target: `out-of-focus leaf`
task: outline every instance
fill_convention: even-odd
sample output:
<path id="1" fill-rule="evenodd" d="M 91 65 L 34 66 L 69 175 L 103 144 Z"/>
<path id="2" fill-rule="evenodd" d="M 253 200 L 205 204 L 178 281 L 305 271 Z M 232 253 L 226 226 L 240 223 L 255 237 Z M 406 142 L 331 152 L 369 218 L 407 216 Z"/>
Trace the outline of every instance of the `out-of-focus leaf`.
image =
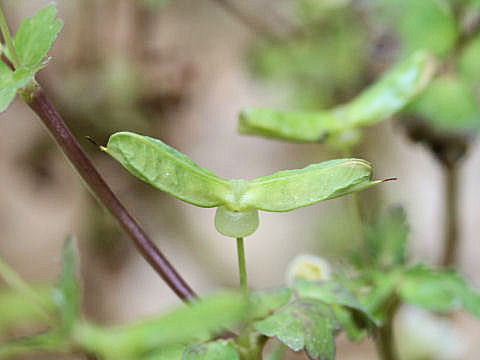
<path id="1" fill-rule="evenodd" d="M 296 280 L 295 287 L 299 297 L 304 298 L 313 298 L 331 305 L 340 305 L 359 310 L 364 311 L 362 306 L 358 301 L 353 293 L 339 283 L 335 281 L 316 282 L 304 280 Z"/>
<path id="2" fill-rule="evenodd" d="M 218 340 L 218 341 L 206 343 L 194 346 L 190 346 L 186 349 L 184 354 L 182 360 L 240 360 L 240 356 L 235 348 L 230 342 L 223 340 Z"/>
<path id="3" fill-rule="evenodd" d="M 343 7 L 349 4 L 352 0 L 299 0 L 295 1 L 296 5 L 296 12 L 301 20 L 305 23 L 312 23 L 323 19 L 327 16 L 332 14 L 329 10 Z"/>
<path id="4" fill-rule="evenodd" d="M 54 293 L 54 299 L 60 309 L 62 318 L 61 330 L 65 335 L 70 333 L 74 325 L 75 321 L 79 318 L 80 314 L 81 290 L 76 277 L 76 270 L 77 264 L 76 255 L 76 243 L 75 238 L 71 237 L 67 239 L 64 245 L 63 251 L 62 268 L 59 285 Z"/>
<path id="5" fill-rule="evenodd" d="M 365 240 L 368 248 L 369 256 L 371 256 L 374 264 L 384 268 L 390 268 L 397 265 L 401 265 L 405 263 L 407 254 L 407 243 L 409 231 L 405 211 L 400 207 L 391 207 L 385 214 L 381 214 L 372 225 L 366 228 L 365 235 Z"/>
<path id="6" fill-rule="evenodd" d="M 272 346 L 269 355 L 268 354 L 267 360 L 282 360 L 285 358 L 285 354 L 288 349 L 284 344 L 279 341 L 275 341 Z"/>
<path id="7" fill-rule="evenodd" d="M 446 271 L 436 270 L 423 266 L 417 266 L 406 271 L 398 289 L 399 295 L 404 301 L 413 305 L 435 311 L 446 312 L 454 311 L 463 308 L 479 318 L 480 314 L 480 294 L 476 291 L 457 273 L 453 271 Z"/>
<path id="8" fill-rule="evenodd" d="M 384 311 L 386 307 L 385 305 L 392 301 L 395 297 L 398 283 L 402 272 L 398 270 L 388 271 L 378 271 L 376 270 L 369 274 L 369 278 L 367 282 L 362 279 L 355 279 L 349 282 L 349 288 L 354 292 L 362 306 L 381 323 L 384 323 L 386 315 Z"/>
<path id="9" fill-rule="evenodd" d="M 451 75 L 445 75 L 434 80 L 422 95 L 407 108 L 407 113 L 413 114 L 417 116 L 444 131 L 462 131 L 466 132 L 480 129 L 480 113 L 479 102 L 475 97 L 472 90 L 467 83 L 456 77 Z"/>
<path id="10" fill-rule="evenodd" d="M 355 295 L 347 288 L 337 281 L 316 282 L 304 280 L 297 280 L 295 286 L 297 293 L 300 298 L 311 298 L 319 300 L 327 304 L 344 306 L 351 309 L 359 312 L 369 320 L 378 325 L 377 321 L 373 316 L 369 314 L 365 307 L 361 305 Z"/>
<path id="11" fill-rule="evenodd" d="M 463 80 L 472 86 L 479 88 L 480 86 L 480 34 L 471 40 L 462 51 L 458 60 L 458 68 Z M 480 92 L 476 95 L 480 96 Z"/>
<path id="12" fill-rule="evenodd" d="M 241 112 L 238 129 L 240 133 L 270 137 L 293 141 L 316 142 L 324 140 L 327 136 L 358 127 L 372 125 L 388 118 L 400 110 L 412 100 L 417 94 L 423 90 L 430 80 L 434 69 L 434 62 L 432 57 L 424 51 L 419 51 L 414 54 L 396 66 L 373 85 L 366 89 L 352 101 L 328 111 L 311 112 L 293 111 L 282 111 L 258 108 L 250 108 Z"/>
<path id="13" fill-rule="evenodd" d="M 302 26 L 303 36 L 298 37 L 281 42 L 259 42 L 252 50 L 249 57 L 251 68 L 256 75 L 274 84 L 292 97 L 296 105 L 302 108 L 313 109 L 329 107 L 336 103 L 338 94 L 349 97 L 360 87 L 364 79 L 363 75 L 369 58 L 368 45 L 368 31 L 355 11 L 347 7 L 338 8 L 330 7 L 329 11 L 321 10 L 317 12 L 306 10 L 300 21 L 307 26 Z M 301 1 L 295 1 L 295 6 L 302 6 Z M 350 56 L 355 53 L 355 57 Z"/>
<path id="14" fill-rule="evenodd" d="M 184 345 L 173 345 L 171 346 L 167 346 L 163 347 L 159 350 L 154 351 L 150 353 L 145 356 L 141 357 L 141 360 L 183 360 L 183 356 L 186 346 Z"/>
<path id="15" fill-rule="evenodd" d="M 144 5 L 149 8 L 151 9 L 155 9 L 156 10 L 161 9 L 166 6 L 173 2 L 173 0 L 143 0 Z"/>
<path id="16" fill-rule="evenodd" d="M 31 302 L 25 295 L 12 290 L 2 289 L 0 291 L 0 333 L 19 326 L 33 326 L 36 324 L 44 323 L 45 317 L 40 314 L 36 305 Z M 47 286 L 42 286 L 33 288 L 44 309 L 52 313 L 55 311 L 56 307 L 52 297 L 52 288 Z"/>
<path id="17" fill-rule="evenodd" d="M 352 341 L 358 341 L 364 338 L 365 334 L 365 329 L 359 326 L 355 320 L 351 311 L 341 306 L 337 306 L 333 305 L 332 309 L 339 323 L 342 330 L 347 334 L 348 338 Z"/>
<path id="18" fill-rule="evenodd" d="M 254 326 L 260 333 L 270 337 L 276 337 L 282 342 L 294 351 L 299 351 L 305 349 L 311 359 L 333 360 L 335 356 L 335 348 L 334 333 L 338 328 L 338 323 L 330 307 L 323 303 L 312 299 L 310 300 L 297 300 L 268 318 L 255 323 Z"/>
<path id="19" fill-rule="evenodd" d="M 288 304 L 291 299 L 293 295 L 293 291 L 290 289 L 285 287 L 283 288 L 273 289 L 269 290 L 265 290 L 253 292 L 250 297 L 250 308 L 249 317 L 253 320 L 262 319 L 269 315 L 275 311 Z"/>
<path id="20" fill-rule="evenodd" d="M 437 55 L 442 56 L 447 55 L 454 47 L 459 34 L 454 14 L 448 1 L 444 0 L 404 0 L 400 1 L 392 0 L 376 0 L 383 5 L 383 7 L 386 12 L 383 17 L 389 19 L 389 26 L 394 26 L 399 34 L 403 44 L 403 50 L 405 54 L 409 54 L 419 49 L 425 49 L 431 51 Z"/>
<path id="21" fill-rule="evenodd" d="M 191 159 L 157 139 L 126 132 L 111 135 L 107 148 L 102 148 L 134 175 L 153 186 L 189 203 L 202 207 L 225 206 L 228 210 L 236 212 L 245 212 L 250 209 L 278 212 L 288 211 L 365 189 L 382 181 L 371 181 L 373 167 L 367 161 L 358 159 L 339 159 L 311 165 L 301 169 L 280 171 L 276 173 L 249 181 L 241 179 L 226 180 L 219 177 L 212 172 L 197 165 Z"/>
<path id="22" fill-rule="evenodd" d="M 65 338 L 58 332 L 53 331 L 45 334 L 35 335 L 10 342 L 2 344 L 0 347 L 0 359 L 11 359 L 18 355 L 29 354 L 36 352 L 60 351 L 66 349 Z"/>
<path id="23" fill-rule="evenodd" d="M 5 111 L 13 100 L 18 90 L 27 84 L 34 76 L 34 72 L 29 71 L 24 69 L 20 69 L 13 72 L 5 63 L 0 61 L 0 112 Z"/>
<path id="24" fill-rule="evenodd" d="M 141 322 L 128 326 L 120 326 L 108 328 L 102 328 L 83 323 L 76 326 L 74 334 L 75 340 L 79 345 L 93 353 L 103 356 L 109 359 L 133 359 L 163 347 L 189 343 L 193 341 L 206 341 L 227 327 L 237 325 L 247 317 L 247 302 L 243 294 L 233 293 L 221 293 L 204 299 L 176 310 L 162 317 Z"/>
<path id="25" fill-rule="evenodd" d="M 15 36 L 14 42 L 16 50 L 21 66 L 31 70 L 38 67 L 43 61 L 56 39 L 63 25 L 62 20 L 55 20 L 57 13 L 57 5 L 50 5 L 40 10 L 33 18 L 26 18 L 21 24 Z"/>

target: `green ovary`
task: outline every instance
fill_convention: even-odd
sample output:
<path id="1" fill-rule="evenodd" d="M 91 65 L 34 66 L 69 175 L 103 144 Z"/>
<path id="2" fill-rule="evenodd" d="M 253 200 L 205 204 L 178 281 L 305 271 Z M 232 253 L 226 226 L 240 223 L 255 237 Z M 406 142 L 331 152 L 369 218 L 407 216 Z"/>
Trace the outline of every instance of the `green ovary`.
<path id="1" fill-rule="evenodd" d="M 259 225 L 258 211 L 255 209 L 250 209 L 242 212 L 230 211 L 224 206 L 220 206 L 217 210 L 215 218 L 215 227 L 220 233 L 226 236 L 236 238 L 248 236 L 255 232 Z"/>

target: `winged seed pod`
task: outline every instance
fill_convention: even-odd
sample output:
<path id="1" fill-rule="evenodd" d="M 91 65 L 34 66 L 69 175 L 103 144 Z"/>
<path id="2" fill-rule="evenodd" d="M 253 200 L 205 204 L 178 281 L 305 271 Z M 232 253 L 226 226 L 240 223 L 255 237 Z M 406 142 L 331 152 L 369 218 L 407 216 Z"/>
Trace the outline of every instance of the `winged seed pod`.
<path id="1" fill-rule="evenodd" d="M 251 108 L 243 110 L 240 115 L 238 129 L 240 133 L 282 139 L 291 141 L 310 142 L 323 141 L 327 136 L 340 134 L 345 131 L 364 126 L 372 125 L 386 119 L 402 109 L 420 92 L 427 86 L 435 71 L 435 60 L 428 52 L 418 51 L 396 66 L 384 75 L 374 84 L 366 89 L 349 103 L 341 105 L 329 110 L 312 112 L 302 111 L 283 111 L 261 108 Z"/>
<path id="2" fill-rule="evenodd" d="M 252 234 L 258 228 L 258 210 L 273 212 L 285 212 L 365 189 L 381 182 L 372 180 L 372 167 L 369 162 L 359 159 L 338 159 L 310 165 L 302 169 L 280 171 L 276 173 L 249 181 L 242 179 L 223 179 L 212 172 L 199 166 L 188 157 L 157 139 L 128 132 L 120 132 L 111 136 L 107 146 L 101 148 L 123 165 L 132 174 L 155 187 L 176 197 L 181 200 L 200 207 L 218 207 L 215 220 L 215 226 L 220 233 L 230 237 L 244 237 Z"/>

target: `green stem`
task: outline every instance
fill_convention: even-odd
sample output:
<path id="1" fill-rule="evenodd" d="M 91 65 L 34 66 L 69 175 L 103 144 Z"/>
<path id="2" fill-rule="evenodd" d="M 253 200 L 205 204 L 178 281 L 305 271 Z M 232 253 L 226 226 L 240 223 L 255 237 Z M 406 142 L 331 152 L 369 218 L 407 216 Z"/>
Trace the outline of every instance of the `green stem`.
<path id="1" fill-rule="evenodd" d="M 457 259 L 458 248 L 459 244 L 458 237 L 458 215 L 457 211 L 458 191 L 458 173 L 456 164 L 445 166 L 445 175 L 446 179 L 445 190 L 445 211 L 446 215 L 445 222 L 445 245 L 442 260 L 442 265 L 446 267 L 454 266 Z"/>
<path id="2" fill-rule="evenodd" d="M 8 49 L 12 59 L 11 59 L 15 68 L 18 68 L 20 64 L 18 56 L 16 52 L 10 32 L 2 9 L 0 6 L 0 29 L 2 33 L 3 37 Z"/>
<path id="3" fill-rule="evenodd" d="M 32 307 L 43 319 L 51 324 L 55 324 L 55 320 L 46 308 L 41 297 L 37 294 L 35 290 L 30 287 L 6 262 L 1 256 L 0 259 L 0 275 L 11 288 L 24 295 L 26 299 L 28 299 L 32 305 Z"/>
<path id="4" fill-rule="evenodd" d="M 399 306 L 399 302 L 397 299 L 393 299 L 389 307 L 385 321 L 382 327 L 378 329 L 376 344 L 377 348 L 377 352 L 381 360 L 399 360 L 396 351 L 395 351 L 393 323 L 395 315 Z"/>
<path id="5" fill-rule="evenodd" d="M 245 292 L 248 292 L 248 283 L 246 267 L 245 253 L 244 246 L 244 241 L 243 237 L 239 237 L 238 239 L 237 237 L 237 246 L 238 262 L 240 278 L 240 284 L 242 288 Z"/>

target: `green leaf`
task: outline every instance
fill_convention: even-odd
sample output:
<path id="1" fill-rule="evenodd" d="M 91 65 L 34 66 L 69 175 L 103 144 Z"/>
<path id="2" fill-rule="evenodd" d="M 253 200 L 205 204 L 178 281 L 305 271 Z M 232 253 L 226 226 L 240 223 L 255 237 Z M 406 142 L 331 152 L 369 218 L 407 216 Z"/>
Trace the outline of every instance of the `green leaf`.
<path id="1" fill-rule="evenodd" d="M 396 26 L 399 33 L 403 41 L 404 49 L 404 53 L 409 54 L 414 51 L 420 49 L 425 49 L 431 51 L 440 56 L 447 55 L 454 47 L 459 36 L 458 29 L 454 14 L 448 2 L 444 0 L 404 0 L 400 2 L 390 1 L 391 9 L 396 12 L 398 20 Z"/>
<path id="2" fill-rule="evenodd" d="M 21 66 L 31 70 L 40 66 L 56 39 L 63 25 L 62 20 L 55 20 L 57 13 L 57 9 L 56 5 L 50 5 L 40 10 L 33 18 L 26 18 L 21 24 L 14 38 L 15 47 Z"/>
<path id="3" fill-rule="evenodd" d="M 458 59 L 458 68 L 463 80 L 467 82 L 472 86 L 480 87 L 480 35 L 477 35 L 465 46 L 460 55 Z"/>
<path id="4" fill-rule="evenodd" d="M 295 19 L 298 23 L 304 22 L 306 26 L 301 27 L 302 36 L 289 37 L 283 41 L 268 41 L 260 38 L 251 51 L 248 58 L 251 69 L 256 76 L 269 81 L 277 88 L 281 88 L 282 94 L 288 94 L 299 108 L 315 110 L 332 106 L 338 98 L 339 93 L 350 98 L 364 82 L 364 74 L 371 57 L 369 31 L 352 6 L 324 8 L 326 3 L 332 4 L 334 0 L 322 1 L 314 0 L 317 10 L 313 10 L 311 5 L 305 8 L 303 19 Z M 301 7 L 305 1 L 291 1 L 292 9 Z"/>
<path id="5" fill-rule="evenodd" d="M 32 299 L 28 298 L 22 293 L 8 289 L 0 289 L 0 334 L 7 332 L 19 326 L 24 327 L 33 327 L 38 324 L 41 324 L 45 322 L 45 316 L 38 312 L 38 308 L 35 303 L 32 303 Z M 47 286 L 37 286 L 32 289 L 36 292 L 36 297 L 42 304 L 44 309 L 53 314 L 56 308 L 52 298 L 52 288 Z"/>
<path id="6" fill-rule="evenodd" d="M 384 322 L 386 314 L 385 311 L 386 307 L 396 295 L 397 285 L 402 274 L 401 268 L 400 272 L 396 269 L 391 271 L 384 271 L 376 270 L 366 273 L 366 279 L 360 278 L 354 279 L 350 281 L 349 288 L 354 292 L 362 306 L 366 309 L 368 313 L 373 315 L 380 323 Z"/>
<path id="7" fill-rule="evenodd" d="M 250 310 L 249 317 L 253 320 L 261 319 L 266 317 L 271 314 L 275 311 L 288 304 L 291 299 L 293 295 L 293 291 L 288 288 L 285 287 L 276 289 L 266 290 L 253 292 L 250 297 Z"/>
<path id="8" fill-rule="evenodd" d="M 409 231 L 409 227 L 407 221 L 405 212 L 402 207 L 392 207 L 385 213 L 380 215 L 373 224 L 367 227 L 365 231 L 365 240 L 368 250 L 369 256 L 371 256 L 374 264 L 383 268 L 390 268 L 397 265 L 404 265 L 407 255 L 407 243 Z"/>
<path id="9" fill-rule="evenodd" d="M 260 333 L 270 337 L 276 337 L 282 342 L 294 351 L 299 351 L 305 349 L 310 358 L 323 360 L 334 359 L 335 355 L 335 349 L 334 332 L 338 329 L 338 324 L 332 311 L 329 306 L 320 302 L 313 300 L 298 300 L 266 319 L 255 323 L 254 326 Z"/>
<path id="10" fill-rule="evenodd" d="M 185 351 L 182 360 L 240 360 L 240 356 L 235 348 L 230 342 L 223 340 L 219 340 L 217 341 L 188 347 Z"/>
<path id="11" fill-rule="evenodd" d="M 479 104 L 470 87 L 466 82 L 452 75 L 445 75 L 435 79 L 427 89 L 407 110 L 408 113 L 413 114 L 430 123 L 441 130 L 450 131 L 468 131 L 473 129 L 478 130 L 480 127 L 480 111 Z"/>
<path id="12" fill-rule="evenodd" d="M 357 159 L 345 159 L 329 161 L 309 166 L 303 169 L 281 171 L 274 174 L 249 181 L 241 179 L 226 180 L 219 177 L 212 172 L 197 165 L 189 158 L 159 140 L 127 132 L 121 132 L 111 136 L 106 148 L 102 148 L 134 175 L 153 186 L 189 203 L 203 207 L 209 207 L 225 205 L 229 211 L 242 212 L 253 208 L 266 211 L 288 211 L 364 189 L 379 183 L 381 181 L 371 181 L 372 173 L 371 164 L 366 161 Z"/>
<path id="13" fill-rule="evenodd" d="M 355 295 L 348 289 L 338 282 L 332 281 L 317 282 L 305 280 L 296 280 L 295 286 L 298 296 L 302 298 L 311 298 L 319 300 L 330 305 L 339 305 L 358 310 L 366 313 L 362 305 L 358 301 Z"/>
<path id="14" fill-rule="evenodd" d="M 163 347 L 159 350 L 154 351 L 141 358 L 143 360 L 183 360 L 183 356 L 186 346 L 184 345 L 173 345 L 171 346 L 167 346 Z"/>
<path id="15" fill-rule="evenodd" d="M 183 307 L 161 317 L 143 321 L 132 325 L 104 328 L 93 326 L 87 323 L 78 324 L 75 329 L 74 336 L 77 343 L 84 348 L 94 353 L 110 359 L 132 359 L 146 355 L 150 352 L 163 347 L 189 343 L 193 341 L 205 341 L 218 334 L 229 326 L 237 325 L 247 317 L 247 302 L 243 294 L 233 293 L 222 293 L 204 299 Z"/>
<path id="16" fill-rule="evenodd" d="M 352 341 L 358 341 L 364 338 L 365 334 L 364 328 L 359 325 L 355 319 L 352 312 L 345 308 L 341 306 L 331 305 L 332 309 L 339 323 L 342 330 L 347 334 L 348 338 Z"/>
<path id="17" fill-rule="evenodd" d="M 317 282 L 305 280 L 297 280 L 295 286 L 297 293 L 300 298 L 310 298 L 318 300 L 330 305 L 337 305 L 346 307 L 355 312 L 357 312 L 359 319 L 368 328 L 369 322 L 379 326 L 379 321 L 372 316 L 360 302 L 359 302 L 354 293 L 340 283 L 335 281 L 331 281 Z"/>
<path id="18" fill-rule="evenodd" d="M 270 353 L 269 354 L 267 360 L 283 360 L 288 349 L 284 344 L 278 341 L 275 341 L 271 347 Z"/>
<path id="19" fill-rule="evenodd" d="M 69 237 L 64 245 L 63 252 L 62 269 L 59 284 L 54 294 L 54 299 L 60 309 L 62 317 L 61 329 L 62 333 L 66 335 L 70 333 L 75 323 L 80 315 L 81 289 L 77 282 L 76 275 L 76 269 L 77 265 L 76 256 L 76 242 L 73 237 Z"/>
<path id="20" fill-rule="evenodd" d="M 0 359 L 11 359 L 18 355 L 29 354 L 36 352 L 44 352 L 61 351 L 66 349 L 66 344 L 62 335 L 55 331 L 27 337 L 3 344 L 0 347 Z"/>
<path id="21" fill-rule="evenodd" d="M 459 275 L 455 271 L 445 270 L 436 270 L 423 266 L 417 266 L 406 271 L 400 284 L 398 290 L 399 296 L 406 302 L 430 310 L 442 312 L 450 312 L 463 308 L 480 318 L 480 294 L 475 290 Z"/>
<path id="22" fill-rule="evenodd" d="M 10 104 L 13 100 L 18 90 L 26 85 L 34 76 L 34 72 L 29 71 L 24 69 L 19 69 L 14 72 L 3 62 L 0 61 L 0 113 L 7 109 Z"/>
<path id="23" fill-rule="evenodd" d="M 323 141 L 327 136 L 336 135 L 347 130 L 363 126 L 372 125 L 386 119 L 402 109 L 407 104 L 420 92 L 424 89 L 432 77 L 434 69 L 434 61 L 428 53 L 420 51 L 414 54 L 387 73 L 376 83 L 365 90 L 349 103 L 337 107 L 327 111 L 312 112 L 294 111 L 282 111 L 258 108 L 250 108 L 241 112 L 238 129 L 240 133 L 256 135 L 294 141 L 313 142 Z"/>

